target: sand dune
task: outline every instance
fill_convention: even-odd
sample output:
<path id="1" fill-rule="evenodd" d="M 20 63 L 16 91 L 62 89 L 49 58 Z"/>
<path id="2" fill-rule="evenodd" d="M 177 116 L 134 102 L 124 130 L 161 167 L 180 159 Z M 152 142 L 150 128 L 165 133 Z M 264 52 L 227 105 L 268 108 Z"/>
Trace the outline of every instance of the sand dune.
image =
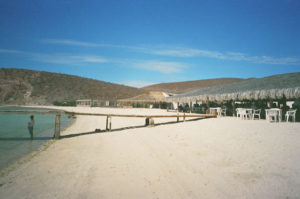
<path id="1" fill-rule="evenodd" d="M 270 123 L 263 120 L 257 121 L 248 121 L 225 117 L 150 127 L 136 128 L 106 133 L 88 134 L 61 139 L 53 143 L 49 148 L 22 165 L 1 179 L 0 198 L 131 198 L 241 198 L 296 198 L 300 196 L 300 123 Z M 105 118 L 89 116 L 78 116 L 76 122 L 61 134 L 66 136 L 92 131 L 96 128 L 105 128 Z M 73 111 L 86 112 L 105 112 L 125 114 L 132 113 L 139 114 L 173 114 L 161 110 L 137 109 L 73 108 Z M 144 124 L 144 119 L 113 118 L 113 128 L 121 128 L 127 126 L 138 126 Z M 156 122 L 175 121 L 171 119 L 156 120 Z"/>

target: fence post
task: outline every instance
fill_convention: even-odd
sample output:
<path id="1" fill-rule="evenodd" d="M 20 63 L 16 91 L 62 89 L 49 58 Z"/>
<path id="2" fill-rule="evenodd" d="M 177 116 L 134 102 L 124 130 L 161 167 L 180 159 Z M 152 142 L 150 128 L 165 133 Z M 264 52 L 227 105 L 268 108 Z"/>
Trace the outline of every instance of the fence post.
<path id="1" fill-rule="evenodd" d="M 217 110 L 214 110 L 214 116 L 217 117 L 218 115 L 218 114 Z"/>
<path id="2" fill-rule="evenodd" d="M 177 122 L 179 122 L 179 113 L 177 111 Z"/>
<path id="3" fill-rule="evenodd" d="M 112 121 L 111 116 L 109 115 L 107 115 L 106 122 L 106 131 L 111 131 Z"/>
<path id="4" fill-rule="evenodd" d="M 185 117 L 185 114 L 184 112 L 183 121 L 184 123 L 186 119 Z"/>
<path id="5" fill-rule="evenodd" d="M 150 117 L 147 117 L 145 121 L 145 126 L 154 126 L 154 119 Z"/>
<path id="6" fill-rule="evenodd" d="M 112 117 L 110 115 L 109 120 L 109 131 L 113 130 L 112 129 Z"/>
<path id="7" fill-rule="evenodd" d="M 109 117 L 111 116 L 107 115 L 106 122 L 106 131 L 110 130 L 109 129 Z"/>
<path id="8" fill-rule="evenodd" d="M 235 101 L 232 101 L 232 114 L 234 118 L 236 115 L 236 108 Z"/>
<path id="9" fill-rule="evenodd" d="M 56 115 L 55 124 L 55 128 L 54 137 L 55 139 L 59 139 L 60 137 L 60 119 L 61 115 L 59 114 Z"/>

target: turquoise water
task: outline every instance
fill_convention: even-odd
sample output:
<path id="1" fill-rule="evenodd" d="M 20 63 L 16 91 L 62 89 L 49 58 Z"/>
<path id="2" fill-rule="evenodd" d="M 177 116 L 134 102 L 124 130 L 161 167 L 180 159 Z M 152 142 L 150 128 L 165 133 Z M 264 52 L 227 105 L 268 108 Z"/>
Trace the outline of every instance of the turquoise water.
<path id="1" fill-rule="evenodd" d="M 8 166 L 16 161 L 21 158 L 42 146 L 45 142 L 51 140 L 53 136 L 54 132 L 55 116 L 54 114 L 38 114 L 36 113 L 26 114 L 4 113 L 0 113 L 0 170 Z M 30 139 L 30 135 L 27 126 L 30 119 L 30 115 L 34 115 L 34 136 L 33 140 Z M 48 111 L 49 109 L 22 108 L 18 107 L 0 107 L 0 110 L 26 110 L 30 111 L 34 110 L 39 111 Z M 67 127 L 73 120 L 66 115 L 61 115 L 61 130 Z"/>

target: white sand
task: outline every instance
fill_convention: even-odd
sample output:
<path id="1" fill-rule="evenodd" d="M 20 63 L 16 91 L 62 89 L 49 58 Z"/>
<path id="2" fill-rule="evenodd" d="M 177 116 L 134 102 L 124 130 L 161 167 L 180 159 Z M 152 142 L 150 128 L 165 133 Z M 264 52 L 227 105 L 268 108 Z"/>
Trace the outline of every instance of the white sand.
<path id="1" fill-rule="evenodd" d="M 186 198 L 300 198 L 300 123 L 269 123 L 263 120 L 259 121 L 247 121 L 228 117 L 221 118 L 209 119 L 151 127 L 138 128 L 106 133 L 90 134 L 61 139 L 57 141 L 48 148 L 1 179 L 0 198 L 99 198 L 103 199 L 134 198 L 165 198 L 169 199 Z M 78 116 L 77 121 L 62 134 L 67 135 L 92 131 L 96 128 L 105 128 L 105 118 L 88 116 Z M 159 114 L 167 112 L 160 110 L 130 109 L 73 108 L 74 111 L 87 112 L 107 112 L 123 114 L 133 113 L 138 114 Z M 144 119 L 124 118 L 113 118 L 113 128 L 120 128 L 127 126 L 144 125 Z"/>

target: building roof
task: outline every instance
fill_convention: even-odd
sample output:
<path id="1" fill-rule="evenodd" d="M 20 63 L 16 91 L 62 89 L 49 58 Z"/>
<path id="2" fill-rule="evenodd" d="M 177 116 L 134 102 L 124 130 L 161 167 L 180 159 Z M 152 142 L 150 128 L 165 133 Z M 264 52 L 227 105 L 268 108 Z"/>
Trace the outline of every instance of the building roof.
<path id="1" fill-rule="evenodd" d="M 227 84 L 219 86 L 214 86 L 196 90 L 167 98 L 168 101 L 172 101 L 185 102 L 197 100 L 206 101 L 206 100 L 211 101 L 241 100 L 246 99 L 265 99 L 269 98 L 274 99 L 280 98 L 284 96 L 289 99 L 292 98 L 300 98 L 300 73 L 290 73 L 288 74 L 276 75 L 263 78 L 249 80 Z"/>

